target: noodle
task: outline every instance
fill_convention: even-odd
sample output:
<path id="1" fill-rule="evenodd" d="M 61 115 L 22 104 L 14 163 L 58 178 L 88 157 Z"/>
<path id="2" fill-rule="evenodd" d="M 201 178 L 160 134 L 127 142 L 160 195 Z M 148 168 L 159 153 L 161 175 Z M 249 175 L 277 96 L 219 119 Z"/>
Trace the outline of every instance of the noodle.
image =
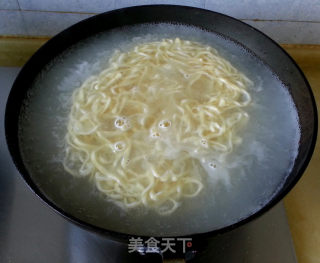
<path id="1" fill-rule="evenodd" d="M 73 93 L 71 110 L 66 138 L 66 154 L 64 162 L 64 169 L 74 176 L 87 176 L 93 180 L 97 188 L 116 204 L 125 209 L 140 206 L 153 208 L 160 214 L 170 214 L 178 208 L 184 198 L 193 198 L 201 192 L 205 178 L 203 163 L 209 162 L 209 167 L 214 169 L 215 165 L 213 160 L 219 160 L 232 151 L 235 145 L 241 143 L 241 138 L 236 135 L 236 130 L 248 120 L 248 114 L 242 109 L 252 101 L 250 95 L 245 89 L 251 82 L 212 48 L 199 43 L 182 40 L 177 38 L 137 45 L 133 50 L 123 53 L 116 51 L 110 60 L 109 67 L 103 70 L 99 75 L 90 77 Z"/>

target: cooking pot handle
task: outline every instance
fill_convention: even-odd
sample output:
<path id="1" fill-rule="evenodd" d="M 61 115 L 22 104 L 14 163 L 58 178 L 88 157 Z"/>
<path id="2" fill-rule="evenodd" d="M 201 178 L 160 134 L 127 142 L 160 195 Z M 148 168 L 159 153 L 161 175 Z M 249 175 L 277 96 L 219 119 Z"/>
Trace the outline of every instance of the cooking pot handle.
<path id="1" fill-rule="evenodd" d="M 187 251 L 183 253 L 174 254 L 172 253 L 162 253 L 161 249 L 159 247 L 155 247 L 151 249 L 143 246 L 139 248 L 137 252 L 138 252 L 141 257 L 141 262 L 154 262 L 154 263 L 158 262 L 167 263 L 185 263 L 189 260 L 193 259 L 196 253 L 196 251 Z"/>
<path id="2" fill-rule="evenodd" d="M 145 262 L 162 263 L 186 263 L 185 257 L 184 259 L 182 255 L 177 256 L 177 258 L 173 257 L 168 258 L 164 258 L 163 254 L 162 254 L 160 250 L 159 252 L 153 251 L 155 252 L 150 252 L 145 254 L 139 253 L 140 254 L 139 258 L 140 256 L 139 262 L 141 263 Z"/>
<path id="3" fill-rule="evenodd" d="M 186 263 L 185 259 L 179 258 L 181 259 L 178 258 L 176 259 L 165 259 L 164 258 L 163 263 Z"/>

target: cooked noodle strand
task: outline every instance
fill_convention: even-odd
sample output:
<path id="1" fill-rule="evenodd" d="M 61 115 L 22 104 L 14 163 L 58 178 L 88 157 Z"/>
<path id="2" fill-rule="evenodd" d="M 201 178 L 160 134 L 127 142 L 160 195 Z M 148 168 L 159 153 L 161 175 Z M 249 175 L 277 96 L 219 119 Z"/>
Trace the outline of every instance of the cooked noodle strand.
<path id="1" fill-rule="evenodd" d="M 73 93 L 66 140 L 66 154 L 64 162 L 65 170 L 75 176 L 88 176 L 95 182 L 97 189 L 118 205 L 126 209 L 140 206 L 151 207 L 161 214 L 170 214 L 178 208 L 184 198 L 194 198 L 203 190 L 206 174 L 199 160 L 208 160 L 232 152 L 235 145 L 242 141 L 235 133 L 247 121 L 248 115 L 244 109 L 252 100 L 247 90 L 250 80 L 219 55 L 215 49 L 198 43 L 182 40 L 177 38 L 137 45 L 134 49 L 123 53 L 118 51 L 111 57 L 109 67 L 103 70 L 99 75 L 90 77 Z"/>

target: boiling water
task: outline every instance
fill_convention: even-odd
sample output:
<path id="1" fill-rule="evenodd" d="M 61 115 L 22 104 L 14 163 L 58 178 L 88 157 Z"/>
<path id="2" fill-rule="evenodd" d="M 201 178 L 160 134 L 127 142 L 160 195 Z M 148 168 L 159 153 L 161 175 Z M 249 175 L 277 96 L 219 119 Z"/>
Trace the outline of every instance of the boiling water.
<path id="1" fill-rule="evenodd" d="M 154 24 L 124 28 L 89 38 L 72 47 L 48 65 L 39 75 L 29 93 L 21 115 L 19 136 L 24 160 L 31 175 L 48 198 L 62 208 L 78 218 L 101 227 L 131 234 L 166 236 L 206 232 L 229 225 L 253 213 L 272 198 L 284 181 L 292 166 L 298 150 L 299 133 L 297 112 L 286 89 L 269 68 L 242 47 L 217 35 L 194 28 L 181 25 Z M 250 117 L 248 124 L 241 132 L 243 142 L 228 156 L 227 169 L 217 166 L 216 171 L 219 177 L 208 177 L 204 189 L 197 197 L 185 199 L 180 207 L 170 216 L 161 216 L 150 210 L 139 208 L 126 212 L 105 199 L 86 178 L 75 178 L 64 171 L 63 164 L 66 128 L 71 105 L 71 95 L 74 89 L 78 88 L 88 76 L 99 73 L 100 69 L 108 67 L 108 60 L 116 48 L 125 51 L 140 43 L 176 37 L 202 43 L 213 47 L 243 73 L 253 81 L 254 85 L 249 89 L 253 102 L 246 110 Z"/>

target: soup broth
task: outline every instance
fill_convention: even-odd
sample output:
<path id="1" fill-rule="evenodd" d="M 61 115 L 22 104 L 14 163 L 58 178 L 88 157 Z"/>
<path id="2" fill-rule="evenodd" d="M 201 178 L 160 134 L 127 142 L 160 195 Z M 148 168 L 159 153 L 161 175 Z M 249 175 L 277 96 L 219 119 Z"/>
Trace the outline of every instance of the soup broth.
<path id="1" fill-rule="evenodd" d="M 299 131 L 297 112 L 288 91 L 282 83 L 264 63 L 243 47 L 230 40 L 213 33 L 182 25 L 160 24 L 147 24 L 119 29 L 93 36 L 70 48 L 49 64 L 39 75 L 35 81 L 21 112 L 19 136 L 24 160 L 31 175 L 45 195 L 64 210 L 85 221 L 104 228 L 126 233 L 163 236 L 182 235 L 205 232 L 229 225 L 253 213 L 270 200 L 281 186 L 291 169 L 298 151 Z M 88 77 L 99 74 L 103 69 L 108 68 L 109 59 L 116 49 L 125 52 L 140 44 L 155 41 L 160 41 L 167 38 L 172 39 L 178 38 L 199 43 L 213 47 L 224 58 L 251 80 L 253 84 L 246 86 L 252 101 L 245 109 L 249 119 L 244 126 L 237 130 L 237 136 L 242 137 L 242 142 L 234 147 L 232 151 L 221 160 L 216 156 L 211 160 L 209 155 L 201 162 L 200 156 L 193 152 L 192 158 L 197 160 L 201 168 L 199 172 L 202 177 L 203 188 L 196 197 L 183 199 L 180 206 L 170 215 L 160 215 L 153 209 L 141 205 L 126 211 L 98 191 L 94 183 L 85 177 L 73 177 L 62 167 L 65 156 L 65 139 L 74 90 L 78 89 Z M 170 110 L 174 105 L 167 103 L 171 95 L 159 93 L 158 103 L 152 109 L 155 113 L 164 109 Z M 168 156 L 177 154 L 176 148 L 182 145 L 170 141 L 165 150 Z M 171 112 L 167 117 L 165 113 L 162 120 L 174 125 Z M 202 96 L 198 89 L 190 97 Z M 147 136 L 146 139 L 153 143 L 153 138 Z M 165 136 L 170 137 L 169 129 Z"/>

